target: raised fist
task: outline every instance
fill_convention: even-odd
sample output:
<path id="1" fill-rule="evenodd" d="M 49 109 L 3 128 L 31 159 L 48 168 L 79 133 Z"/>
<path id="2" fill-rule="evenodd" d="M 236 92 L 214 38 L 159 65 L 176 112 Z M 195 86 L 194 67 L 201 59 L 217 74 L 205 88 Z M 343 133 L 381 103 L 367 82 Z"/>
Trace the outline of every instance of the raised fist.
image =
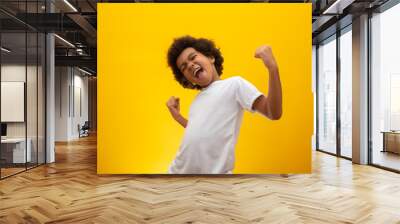
<path id="1" fill-rule="evenodd" d="M 270 68 L 277 65 L 273 54 L 272 52 L 272 48 L 270 46 L 266 45 L 261 45 L 263 46 L 258 47 L 255 52 L 254 57 L 262 59 L 265 65 L 269 68 Z"/>
<path id="2" fill-rule="evenodd" d="M 177 97 L 172 96 L 172 98 L 171 96 L 167 102 L 166 101 L 166 106 L 167 106 L 172 115 L 176 115 L 180 113 L 180 107 L 179 98 Z"/>

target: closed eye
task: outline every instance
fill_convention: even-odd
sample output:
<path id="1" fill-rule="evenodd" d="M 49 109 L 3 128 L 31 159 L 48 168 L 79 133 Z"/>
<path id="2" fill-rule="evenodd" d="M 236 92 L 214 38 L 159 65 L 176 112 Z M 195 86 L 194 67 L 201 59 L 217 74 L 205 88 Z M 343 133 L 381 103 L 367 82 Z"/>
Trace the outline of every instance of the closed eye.
<path id="1" fill-rule="evenodd" d="M 186 64 L 183 64 L 180 69 L 182 73 L 186 68 L 187 67 Z"/>

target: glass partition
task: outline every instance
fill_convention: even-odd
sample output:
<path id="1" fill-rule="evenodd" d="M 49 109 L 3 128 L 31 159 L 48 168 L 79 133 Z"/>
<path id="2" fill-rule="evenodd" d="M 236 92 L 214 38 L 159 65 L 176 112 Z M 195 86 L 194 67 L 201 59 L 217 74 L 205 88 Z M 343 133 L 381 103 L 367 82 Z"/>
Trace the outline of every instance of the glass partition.
<path id="1" fill-rule="evenodd" d="M 333 36 L 319 45 L 318 50 L 318 113 L 318 149 L 327 152 L 336 154 L 336 54 L 336 36 Z"/>
<path id="2" fill-rule="evenodd" d="M 26 45 L 26 32 L 16 32 L 4 33 L 1 34 L 1 83 L 1 107 L 0 105 L 1 115 L 2 134 L 1 141 L 1 172 L 2 178 L 26 170 L 26 162 L 30 162 L 31 154 L 29 141 L 27 145 L 26 135 L 27 131 L 26 113 L 27 69 L 26 62 L 27 58 Z"/>
<path id="3" fill-rule="evenodd" d="M 44 5 L 45 1 L 0 1 L 0 7 L 5 10 L 0 11 L 0 37 L 1 55 L 0 60 L 1 102 L 0 109 L 1 133 L 0 156 L 0 177 L 1 179 L 39 165 L 45 163 L 45 61 L 46 57 L 45 46 L 46 42 L 45 38 L 45 34 L 18 19 L 16 19 L 29 13 L 40 13 L 44 12 Z M 7 10 L 14 10 L 10 14 Z"/>

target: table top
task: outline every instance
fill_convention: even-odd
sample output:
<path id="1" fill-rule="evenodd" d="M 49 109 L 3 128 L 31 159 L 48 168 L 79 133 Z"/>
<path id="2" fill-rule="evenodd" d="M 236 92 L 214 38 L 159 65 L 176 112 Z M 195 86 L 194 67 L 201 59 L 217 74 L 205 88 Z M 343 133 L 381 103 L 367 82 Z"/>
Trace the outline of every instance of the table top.
<path id="1" fill-rule="evenodd" d="M 400 131 L 381 131 L 381 133 L 385 133 L 394 134 L 400 134 Z"/>
<path id="2" fill-rule="evenodd" d="M 24 142 L 25 140 L 25 138 L 4 138 L 6 139 L 1 139 L 1 143 L 17 143 Z M 30 139 L 28 138 L 27 140 L 29 141 Z"/>

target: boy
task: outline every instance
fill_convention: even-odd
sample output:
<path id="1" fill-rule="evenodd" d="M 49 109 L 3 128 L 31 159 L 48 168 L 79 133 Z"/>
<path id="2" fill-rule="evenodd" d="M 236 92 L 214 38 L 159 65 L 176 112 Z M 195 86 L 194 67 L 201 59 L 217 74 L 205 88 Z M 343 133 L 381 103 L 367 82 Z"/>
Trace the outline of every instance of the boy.
<path id="1" fill-rule="evenodd" d="M 232 77 L 223 80 L 219 79 L 223 69 L 223 58 L 219 50 L 211 40 L 186 36 L 175 39 L 168 51 L 168 63 L 172 70 L 177 81 L 185 88 L 201 90 L 190 106 L 188 121 L 180 113 L 179 98 L 171 97 L 166 104 L 173 118 L 186 129 L 178 154 L 170 166 L 168 173 L 173 174 L 231 174 L 234 167 L 234 151 L 243 115 L 244 109 L 253 112 L 257 111 L 272 120 L 278 120 L 282 114 L 282 92 L 277 63 L 269 46 L 262 46 L 257 49 L 254 56 L 262 60 L 269 72 L 269 85 L 267 97 L 258 91 L 256 87 L 241 77 Z"/>

